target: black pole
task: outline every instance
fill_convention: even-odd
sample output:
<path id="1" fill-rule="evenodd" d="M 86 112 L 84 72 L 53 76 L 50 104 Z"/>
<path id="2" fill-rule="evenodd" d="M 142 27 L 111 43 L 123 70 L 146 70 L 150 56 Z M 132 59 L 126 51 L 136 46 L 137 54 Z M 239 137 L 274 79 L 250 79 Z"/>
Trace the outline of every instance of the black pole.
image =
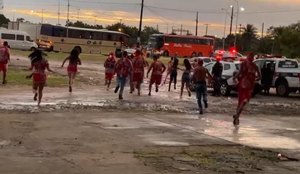
<path id="1" fill-rule="evenodd" d="M 196 19 L 196 30 L 195 35 L 198 36 L 198 21 L 199 23 L 198 18 L 199 17 L 198 14 L 199 14 L 197 10 Z"/>
<path id="2" fill-rule="evenodd" d="M 232 33 L 232 29 L 233 19 L 234 7 L 232 6 L 231 16 L 230 29 L 230 36 Z"/>
<path id="3" fill-rule="evenodd" d="M 265 37 L 264 36 L 264 23 L 262 23 L 262 33 L 261 38 Z"/>
<path id="4" fill-rule="evenodd" d="M 141 33 L 142 27 L 143 13 L 144 4 L 144 0 L 142 0 L 141 8 L 140 19 L 139 28 L 137 42 L 139 45 L 141 41 Z"/>

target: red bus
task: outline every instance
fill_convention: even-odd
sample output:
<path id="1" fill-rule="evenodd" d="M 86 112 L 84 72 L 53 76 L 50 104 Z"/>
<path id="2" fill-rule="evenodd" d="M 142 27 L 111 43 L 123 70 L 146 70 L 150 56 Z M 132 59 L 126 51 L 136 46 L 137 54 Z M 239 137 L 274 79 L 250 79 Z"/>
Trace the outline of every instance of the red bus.
<path id="1" fill-rule="evenodd" d="M 203 37 L 184 35 L 179 35 L 159 34 L 154 34 L 150 36 L 149 44 L 149 48 L 155 51 L 157 51 L 164 56 L 173 56 L 176 52 L 178 56 L 183 57 L 190 57 L 203 56 L 208 57 L 212 55 L 214 48 L 214 39 L 209 37 Z"/>

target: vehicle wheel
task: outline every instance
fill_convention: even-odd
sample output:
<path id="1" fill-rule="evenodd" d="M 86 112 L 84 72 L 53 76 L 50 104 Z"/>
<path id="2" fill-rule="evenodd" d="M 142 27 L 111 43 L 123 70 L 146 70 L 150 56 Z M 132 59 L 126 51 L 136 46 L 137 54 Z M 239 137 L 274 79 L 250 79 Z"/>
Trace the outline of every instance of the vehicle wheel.
<path id="1" fill-rule="evenodd" d="M 289 88 L 287 83 L 283 82 L 279 83 L 276 87 L 276 93 L 278 96 L 282 96 L 282 97 L 290 95 L 289 94 Z"/>
<path id="2" fill-rule="evenodd" d="M 164 51 L 163 54 L 164 57 L 169 57 L 169 52 L 168 51 Z"/>
<path id="3" fill-rule="evenodd" d="M 197 56 L 196 52 L 193 52 L 191 56 L 192 58 Z"/>
<path id="4" fill-rule="evenodd" d="M 221 95 L 226 96 L 228 96 L 230 94 L 231 90 L 226 81 L 222 81 L 224 82 L 221 82 L 221 86 L 220 91 L 221 89 Z"/>

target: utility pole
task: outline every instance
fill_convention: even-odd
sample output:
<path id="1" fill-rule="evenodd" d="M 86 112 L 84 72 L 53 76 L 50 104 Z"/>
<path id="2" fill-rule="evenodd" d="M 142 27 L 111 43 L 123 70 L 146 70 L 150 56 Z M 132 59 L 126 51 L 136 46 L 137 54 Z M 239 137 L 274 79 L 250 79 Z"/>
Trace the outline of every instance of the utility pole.
<path id="1" fill-rule="evenodd" d="M 67 11 L 67 38 L 69 35 L 69 30 L 68 32 L 69 24 L 70 19 L 69 21 L 70 13 L 70 0 L 68 0 L 68 3 L 67 8 L 68 6 Z"/>
<path id="2" fill-rule="evenodd" d="M 208 28 L 209 24 L 203 24 L 206 26 L 206 30 L 205 34 L 207 37 L 208 32 Z"/>
<path id="3" fill-rule="evenodd" d="M 46 9 L 42 9 L 42 15 L 41 22 L 43 25 L 44 21 L 44 10 Z"/>
<path id="4" fill-rule="evenodd" d="M 80 9 L 77 9 L 77 21 L 79 21 L 80 11 Z"/>
<path id="5" fill-rule="evenodd" d="M 61 2 L 62 1 L 58 0 L 58 23 L 56 24 L 60 25 L 60 12 Z"/>
<path id="6" fill-rule="evenodd" d="M 196 17 L 196 28 L 195 35 L 198 36 L 198 30 L 199 16 L 199 12 L 197 10 Z"/>
<path id="7" fill-rule="evenodd" d="M 141 34 L 142 26 L 143 14 L 144 4 L 144 0 L 142 0 L 141 8 L 140 19 L 139 28 L 137 42 L 139 45 L 141 41 Z"/>
<path id="8" fill-rule="evenodd" d="M 181 23 L 180 34 L 181 35 L 182 35 L 183 29 L 183 25 Z"/>
<path id="9" fill-rule="evenodd" d="M 232 30 L 233 20 L 234 6 L 231 6 L 231 15 L 230 28 L 230 36 L 232 34 Z"/>
<path id="10" fill-rule="evenodd" d="M 264 36 L 264 23 L 262 23 L 262 33 L 261 38 L 265 37 Z"/>
<path id="11" fill-rule="evenodd" d="M 159 25 L 157 23 L 156 30 L 159 31 Z"/>

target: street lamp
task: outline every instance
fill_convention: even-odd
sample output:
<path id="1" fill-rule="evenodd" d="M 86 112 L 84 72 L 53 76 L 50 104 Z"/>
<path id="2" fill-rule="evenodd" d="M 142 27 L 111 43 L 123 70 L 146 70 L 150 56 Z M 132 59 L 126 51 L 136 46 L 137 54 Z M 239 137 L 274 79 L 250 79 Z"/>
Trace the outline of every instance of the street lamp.
<path id="1" fill-rule="evenodd" d="M 233 0 L 236 2 L 237 6 L 236 21 L 235 35 L 234 46 L 235 47 L 236 47 L 237 37 L 238 24 L 239 12 L 241 11 L 245 11 L 245 8 L 239 6 L 239 1 L 237 0 Z"/>
<path id="2" fill-rule="evenodd" d="M 225 17 L 224 26 L 223 41 L 223 51 L 225 48 L 226 34 L 227 24 L 228 10 L 228 8 L 223 8 L 220 10 L 225 11 Z M 230 6 L 230 8 L 233 8 L 233 6 Z"/>

